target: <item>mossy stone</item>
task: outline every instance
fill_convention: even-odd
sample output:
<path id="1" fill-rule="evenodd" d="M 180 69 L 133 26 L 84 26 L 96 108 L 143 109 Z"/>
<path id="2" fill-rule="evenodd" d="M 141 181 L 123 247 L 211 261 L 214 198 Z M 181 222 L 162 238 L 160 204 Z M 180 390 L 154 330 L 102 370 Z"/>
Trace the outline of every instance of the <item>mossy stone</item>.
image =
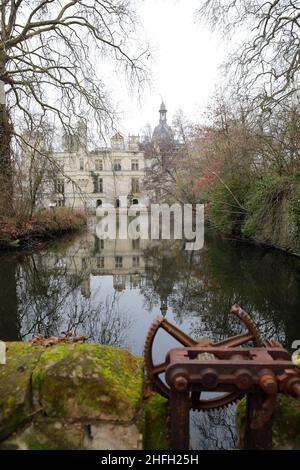
<path id="1" fill-rule="evenodd" d="M 167 399 L 156 393 L 153 393 L 148 399 L 144 401 L 143 408 L 143 414 L 145 422 L 144 437 L 144 449 L 149 450 L 166 450 L 170 449 L 169 422 L 169 403 Z"/>
<path id="2" fill-rule="evenodd" d="M 142 359 L 134 356 L 127 351 L 116 347 L 93 344 L 60 344 L 46 349 L 32 375 L 32 383 L 35 401 L 39 403 L 48 417 L 63 417 L 75 419 L 103 419 L 129 421 L 135 417 L 142 396 L 143 376 Z"/>
<path id="3" fill-rule="evenodd" d="M 26 426 L 22 428 L 16 433 L 12 434 L 10 437 L 0 444 L 0 450 L 18 449 L 19 450 L 80 450 L 84 449 L 84 425 L 80 422 L 74 422 L 58 421 L 55 419 L 40 417 L 34 420 Z"/>
<path id="4" fill-rule="evenodd" d="M 17 342 L 6 342 L 6 365 L 0 365 L 0 441 L 10 434 L 32 414 L 31 386 L 31 376 L 33 371 L 39 360 L 40 356 L 43 351 L 43 347 L 30 347 L 27 343 Z"/>

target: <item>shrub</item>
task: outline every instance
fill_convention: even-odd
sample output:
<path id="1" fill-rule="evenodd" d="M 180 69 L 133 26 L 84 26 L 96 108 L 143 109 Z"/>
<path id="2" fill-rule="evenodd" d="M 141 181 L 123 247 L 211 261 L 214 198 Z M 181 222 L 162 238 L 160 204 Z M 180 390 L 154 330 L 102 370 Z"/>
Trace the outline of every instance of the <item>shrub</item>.
<path id="1" fill-rule="evenodd" d="M 292 192 L 291 209 L 292 222 L 293 224 L 292 229 L 296 247 L 299 248 L 300 242 L 300 174 L 296 174 L 294 178 L 294 183 Z"/>
<path id="2" fill-rule="evenodd" d="M 276 220 L 278 223 L 278 213 L 281 209 L 283 200 L 289 194 L 291 187 L 291 183 L 289 178 L 275 175 L 269 175 L 260 180 L 255 182 L 250 190 L 246 204 L 247 217 L 246 217 L 242 232 L 247 237 L 253 238 L 260 234 L 263 229 L 266 228 L 266 221 L 268 220 L 270 225 L 269 229 L 271 238 L 272 233 L 272 229 L 276 229 L 275 224 Z"/>
<path id="3" fill-rule="evenodd" d="M 244 203 L 249 189 L 249 180 L 231 180 L 225 184 L 219 183 L 217 187 L 213 191 L 210 196 L 209 211 L 209 222 L 219 230 L 227 234 L 240 234 L 240 229 L 246 214 L 244 207 Z"/>

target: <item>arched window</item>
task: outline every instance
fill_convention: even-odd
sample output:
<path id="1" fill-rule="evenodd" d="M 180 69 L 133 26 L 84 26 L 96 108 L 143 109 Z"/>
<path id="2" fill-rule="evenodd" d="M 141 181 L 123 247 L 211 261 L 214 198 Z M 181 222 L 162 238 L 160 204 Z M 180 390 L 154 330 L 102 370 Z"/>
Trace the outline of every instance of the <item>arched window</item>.
<path id="1" fill-rule="evenodd" d="M 139 203 L 138 199 L 134 198 L 132 201 L 133 206 L 134 205 L 137 205 Z"/>
<path id="2" fill-rule="evenodd" d="M 98 207 L 102 206 L 102 200 L 100 199 L 99 198 L 96 202 L 96 207 Z"/>

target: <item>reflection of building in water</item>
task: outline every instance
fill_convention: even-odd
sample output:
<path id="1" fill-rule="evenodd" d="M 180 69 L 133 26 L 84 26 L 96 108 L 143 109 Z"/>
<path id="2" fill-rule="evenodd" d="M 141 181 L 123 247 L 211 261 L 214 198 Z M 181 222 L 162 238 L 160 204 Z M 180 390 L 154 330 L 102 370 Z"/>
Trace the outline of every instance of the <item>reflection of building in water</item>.
<path id="1" fill-rule="evenodd" d="M 52 261 L 53 267 L 58 268 L 63 265 L 70 275 L 82 275 L 84 279 L 81 285 L 82 293 L 85 297 L 90 297 L 91 291 L 91 276 L 112 276 L 114 288 L 119 291 L 123 290 L 127 287 L 132 288 L 136 288 L 140 286 L 146 269 L 146 264 L 144 252 L 150 241 L 146 240 L 121 240 L 99 239 L 92 231 L 86 233 L 85 236 L 74 242 L 67 252 L 64 259 L 56 259 L 55 254 Z"/>
<path id="2" fill-rule="evenodd" d="M 114 287 L 117 290 L 122 290 L 129 286 L 129 287 L 134 288 L 140 286 L 142 275 L 145 271 L 145 259 L 143 251 L 147 246 L 149 242 L 146 240 L 122 240 L 118 239 L 114 240 L 99 240 L 95 235 L 94 242 L 94 250 L 95 258 L 91 260 L 91 274 L 95 276 L 100 275 L 112 275 Z"/>
<path id="3" fill-rule="evenodd" d="M 97 237 L 95 232 L 91 230 L 74 241 L 63 257 L 59 257 L 52 252 L 47 264 L 50 269 L 67 271 L 69 276 L 80 277 L 81 281 L 81 293 L 86 298 L 90 298 L 93 278 L 100 276 L 111 276 L 113 280 L 113 286 L 116 291 L 122 291 L 127 288 L 131 289 L 140 288 L 142 292 L 148 291 L 151 297 L 158 302 L 161 313 L 166 316 L 168 305 L 168 300 L 173 291 L 176 268 L 171 252 L 156 253 L 156 243 L 149 240 L 138 239 L 134 240 L 129 239 L 123 240 L 119 239 L 113 240 L 108 239 L 104 240 Z M 152 253 L 151 246 L 156 254 Z"/>
<path id="4" fill-rule="evenodd" d="M 168 309 L 168 302 L 169 298 L 173 292 L 175 281 L 178 275 L 174 258 L 171 252 L 163 252 L 165 251 L 155 253 L 155 249 L 148 258 L 147 268 L 150 269 L 147 278 L 147 286 L 152 291 L 152 295 L 158 298 L 160 306 L 161 315 L 166 316 Z M 152 262 L 149 263 L 150 258 Z"/>

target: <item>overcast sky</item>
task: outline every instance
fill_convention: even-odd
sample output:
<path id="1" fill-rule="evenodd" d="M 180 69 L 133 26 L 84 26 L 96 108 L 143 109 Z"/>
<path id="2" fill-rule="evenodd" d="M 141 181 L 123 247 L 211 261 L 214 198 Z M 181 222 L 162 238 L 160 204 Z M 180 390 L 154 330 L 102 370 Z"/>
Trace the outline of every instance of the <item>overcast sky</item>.
<path id="1" fill-rule="evenodd" d="M 152 74 L 152 85 L 144 90 L 139 103 L 137 98 L 132 96 L 117 82 L 113 86 L 113 97 L 118 106 L 119 111 L 123 110 L 123 117 L 120 130 L 124 133 L 138 134 L 148 122 L 153 128 L 158 122 L 158 110 L 162 96 L 168 109 L 168 120 L 171 124 L 172 117 L 175 111 L 180 108 L 190 119 L 198 119 L 212 94 L 219 75 L 218 67 L 226 57 L 229 45 L 222 42 L 217 34 L 210 31 L 208 26 L 196 19 L 195 13 L 204 0 L 145 0 L 137 2 L 141 22 L 144 27 L 144 33 L 151 46 L 153 57 L 151 66 Z"/>

